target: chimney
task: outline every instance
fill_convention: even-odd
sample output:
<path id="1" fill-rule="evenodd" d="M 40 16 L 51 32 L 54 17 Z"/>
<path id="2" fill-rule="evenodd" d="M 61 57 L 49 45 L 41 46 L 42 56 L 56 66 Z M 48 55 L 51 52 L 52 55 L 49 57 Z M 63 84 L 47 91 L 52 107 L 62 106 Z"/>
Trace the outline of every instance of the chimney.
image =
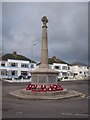
<path id="1" fill-rule="evenodd" d="M 14 51 L 13 54 L 15 57 L 17 55 L 16 51 Z"/>
<path id="2" fill-rule="evenodd" d="M 56 56 L 54 56 L 52 57 L 55 62 L 56 60 Z"/>

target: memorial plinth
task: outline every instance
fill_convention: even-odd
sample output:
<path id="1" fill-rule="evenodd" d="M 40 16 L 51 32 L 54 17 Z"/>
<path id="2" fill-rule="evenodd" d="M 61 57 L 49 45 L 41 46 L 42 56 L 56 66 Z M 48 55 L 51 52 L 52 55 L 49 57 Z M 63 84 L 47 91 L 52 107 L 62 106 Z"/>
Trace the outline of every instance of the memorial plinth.
<path id="1" fill-rule="evenodd" d="M 45 16 L 40 20 L 43 22 L 42 31 L 42 42 L 41 57 L 41 63 L 40 68 L 35 70 L 31 71 L 31 79 L 32 77 L 31 83 L 34 84 L 41 85 L 42 84 L 46 84 L 44 85 L 49 86 L 51 84 L 57 84 L 57 78 L 58 72 L 53 70 L 54 69 L 50 69 L 48 63 L 48 45 L 47 30 L 47 26 L 48 20 L 46 16 Z"/>

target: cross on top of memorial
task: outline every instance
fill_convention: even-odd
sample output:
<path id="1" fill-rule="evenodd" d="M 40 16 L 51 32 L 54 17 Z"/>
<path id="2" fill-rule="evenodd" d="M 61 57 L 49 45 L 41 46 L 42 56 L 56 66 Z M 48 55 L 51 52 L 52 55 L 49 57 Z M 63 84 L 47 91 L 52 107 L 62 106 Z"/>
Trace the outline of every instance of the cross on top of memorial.
<path id="1" fill-rule="evenodd" d="M 47 22 L 48 24 L 48 20 L 46 16 L 42 16 L 44 17 L 40 20 L 43 22 L 43 27 L 47 27 L 46 24 Z"/>

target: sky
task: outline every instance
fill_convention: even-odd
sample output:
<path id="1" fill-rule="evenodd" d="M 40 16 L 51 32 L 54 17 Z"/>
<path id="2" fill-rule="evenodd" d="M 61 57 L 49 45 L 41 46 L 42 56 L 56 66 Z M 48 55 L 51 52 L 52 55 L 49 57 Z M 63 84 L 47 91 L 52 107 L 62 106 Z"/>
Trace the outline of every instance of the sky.
<path id="1" fill-rule="evenodd" d="M 47 26 L 48 26 L 47 30 L 48 34 L 48 57 L 56 56 L 56 58 L 63 60 L 66 62 L 71 63 L 77 62 L 88 63 L 88 3 L 86 2 L 44 2 L 46 3 L 38 2 L 33 3 L 29 2 L 4 2 L 6 3 L 2 3 L 2 46 L 3 54 L 10 53 L 11 53 L 16 50 L 17 54 L 21 54 L 31 59 L 33 58 L 34 60 L 39 62 L 41 58 L 41 53 L 42 33 L 42 24 L 41 19 L 43 16 L 47 16 L 49 22 L 48 22 Z M 37 44 L 33 47 L 32 47 L 34 43 Z"/>

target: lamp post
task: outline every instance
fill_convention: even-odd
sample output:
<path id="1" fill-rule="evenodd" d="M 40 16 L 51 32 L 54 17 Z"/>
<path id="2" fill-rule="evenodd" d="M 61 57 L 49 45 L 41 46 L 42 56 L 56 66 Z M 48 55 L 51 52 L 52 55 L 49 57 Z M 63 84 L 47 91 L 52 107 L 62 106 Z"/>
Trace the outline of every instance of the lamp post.
<path id="1" fill-rule="evenodd" d="M 31 65 L 31 69 L 32 71 L 32 66 L 33 54 L 33 47 L 37 44 L 34 43 L 32 46 L 32 56 Z"/>

